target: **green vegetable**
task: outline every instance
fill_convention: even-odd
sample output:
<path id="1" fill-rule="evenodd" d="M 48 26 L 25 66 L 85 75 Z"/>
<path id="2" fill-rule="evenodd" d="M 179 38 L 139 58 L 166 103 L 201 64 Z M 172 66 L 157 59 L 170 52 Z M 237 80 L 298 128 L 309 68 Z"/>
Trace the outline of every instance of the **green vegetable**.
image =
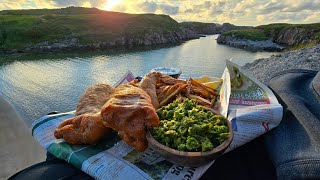
<path id="1" fill-rule="evenodd" d="M 150 130 L 154 138 L 159 142 L 171 148 L 182 151 L 189 151 L 193 152 L 200 151 L 209 151 L 218 146 L 226 140 L 229 136 L 229 131 L 227 126 L 227 122 L 226 118 L 220 115 L 215 115 L 210 111 L 199 106 L 194 101 L 189 99 L 185 99 L 183 103 L 179 103 L 179 99 L 163 107 L 157 112 L 160 119 L 160 125 Z"/>

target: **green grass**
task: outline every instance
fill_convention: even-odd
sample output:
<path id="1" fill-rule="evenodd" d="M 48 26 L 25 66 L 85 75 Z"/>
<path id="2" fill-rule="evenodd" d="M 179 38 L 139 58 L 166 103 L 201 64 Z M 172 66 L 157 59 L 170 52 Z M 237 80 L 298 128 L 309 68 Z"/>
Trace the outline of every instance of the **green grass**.
<path id="1" fill-rule="evenodd" d="M 179 29 L 179 23 L 174 20 L 169 16 L 165 15 L 143 14 L 129 14 L 103 11 L 92 8 L 88 8 L 89 12 L 85 11 L 86 8 L 75 9 L 73 8 L 64 8 L 73 13 L 66 13 L 60 9 L 61 14 L 54 14 L 58 10 L 39 10 L 0 11 L 0 48 L 9 49 L 16 49 L 30 47 L 38 43 L 47 41 L 51 42 L 57 40 L 63 39 L 67 37 L 74 37 L 79 39 L 82 44 L 89 43 L 107 41 L 120 37 L 126 36 L 128 38 L 140 37 L 145 35 L 145 33 L 154 32 L 165 33 L 170 31 Z"/>
<path id="2" fill-rule="evenodd" d="M 213 25 L 214 25 L 214 23 L 210 23 L 194 22 L 181 22 L 180 25 L 182 28 L 195 28 L 193 27 L 198 28 L 202 28 L 207 27 Z"/>
<path id="3" fill-rule="evenodd" d="M 287 51 L 295 50 L 309 47 L 317 45 L 318 44 L 314 42 L 310 42 L 312 43 L 302 44 L 296 45 L 287 49 Z"/>
<path id="4" fill-rule="evenodd" d="M 242 30 L 233 30 L 223 33 L 223 35 L 228 36 L 232 36 L 243 39 L 256 40 L 267 40 L 268 38 L 264 33 L 264 32 L 258 29 L 244 29 Z"/>
<path id="5" fill-rule="evenodd" d="M 278 23 L 274 23 L 276 24 L 271 24 L 258 26 L 255 28 L 263 30 L 266 35 L 266 36 L 271 37 L 272 33 L 274 36 L 278 36 L 279 33 L 283 30 L 292 29 L 297 28 L 306 30 L 305 31 L 305 33 L 314 32 L 320 32 L 320 23 L 304 24 L 294 24 Z"/>

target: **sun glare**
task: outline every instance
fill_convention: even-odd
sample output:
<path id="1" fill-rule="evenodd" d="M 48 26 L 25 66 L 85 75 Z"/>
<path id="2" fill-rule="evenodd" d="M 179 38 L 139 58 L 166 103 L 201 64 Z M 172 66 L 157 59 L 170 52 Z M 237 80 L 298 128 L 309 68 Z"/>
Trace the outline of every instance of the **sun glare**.
<path id="1" fill-rule="evenodd" d="M 121 3 L 123 1 L 121 0 L 108 0 L 108 1 L 104 7 L 103 9 L 105 10 L 109 10 L 113 7 Z"/>

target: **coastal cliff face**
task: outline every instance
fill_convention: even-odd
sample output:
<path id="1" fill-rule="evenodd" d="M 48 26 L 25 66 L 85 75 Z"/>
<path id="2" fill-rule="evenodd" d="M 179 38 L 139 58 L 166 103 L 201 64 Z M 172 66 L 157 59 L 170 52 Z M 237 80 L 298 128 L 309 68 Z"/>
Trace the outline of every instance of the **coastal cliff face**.
<path id="1" fill-rule="evenodd" d="M 316 44 L 316 40 L 312 38 L 314 34 L 314 32 L 310 32 L 305 29 L 301 28 L 288 28 L 290 29 L 286 29 L 282 30 L 279 34 L 274 34 L 272 38 L 274 42 L 281 44 L 284 44 L 288 46 L 292 46 L 300 44 L 305 44 L 315 42 Z"/>
<path id="2" fill-rule="evenodd" d="M 75 38 L 68 38 L 63 40 L 59 40 L 52 42 L 45 42 L 37 44 L 31 47 L 19 51 L 23 52 L 43 52 L 62 51 L 66 51 L 84 49 L 94 50 L 95 49 L 101 49 L 118 48 L 125 47 L 130 48 L 139 46 L 141 47 L 148 46 L 152 46 L 166 44 L 175 44 L 183 42 L 192 39 L 196 39 L 200 37 L 199 35 L 191 31 L 182 29 L 183 30 L 177 30 L 165 33 L 151 32 L 145 34 L 141 37 L 134 37 L 126 36 L 115 38 L 109 41 L 99 41 L 97 42 L 84 44 L 80 43 L 79 39 Z"/>
<path id="3" fill-rule="evenodd" d="M 243 30 L 232 31 L 224 33 L 219 36 L 217 40 L 218 43 L 223 44 L 229 45 L 235 47 L 247 49 L 255 51 L 255 50 L 274 51 L 280 51 L 289 48 L 302 46 L 308 46 L 315 45 L 320 43 L 320 23 L 313 24 L 305 24 L 301 25 L 287 24 L 276 24 L 264 25 L 256 27 L 251 29 Z"/>

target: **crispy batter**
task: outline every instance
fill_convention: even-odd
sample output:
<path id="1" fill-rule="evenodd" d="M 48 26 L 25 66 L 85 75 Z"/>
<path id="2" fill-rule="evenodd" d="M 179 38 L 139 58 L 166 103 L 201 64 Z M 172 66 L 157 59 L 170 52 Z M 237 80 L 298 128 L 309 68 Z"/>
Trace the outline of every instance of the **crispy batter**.
<path id="1" fill-rule="evenodd" d="M 69 143 L 72 144 L 94 144 L 96 143 L 105 137 L 111 130 L 110 128 L 106 128 L 102 123 L 100 113 L 96 113 L 98 114 L 85 114 L 73 117 L 62 122 L 54 132 L 54 136 L 58 139 L 63 139 Z"/>
<path id="2" fill-rule="evenodd" d="M 93 84 L 82 94 L 76 108 L 75 116 L 83 114 L 91 113 L 94 114 L 100 111 L 104 104 L 111 98 L 111 94 L 116 90 L 113 86 L 106 84 Z"/>
<path id="3" fill-rule="evenodd" d="M 140 87 L 150 96 L 152 103 L 153 107 L 156 109 L 160 108 L 159 107 L 159 103 L 156 92 L 156 86 L 162 74 L 158 72 L 153 72 L 144 76 L 140 84 Z"/>
<path id="4" fill-rule="evenodd" d="M 55 137 L 59 139 L 63 138 L 66 141 L 71 144 L 94 144 L 98 142 L 113 130 L 103 125 L 101 120 L 100 111 L 104 104 L 111 98 L 111 94 L 114 92 L 114 88 L 110 85 L 106 84 L 94 84 L 88 88 L 80 98 L 75 113 L 75 117 L 66 120 L 62 122 L 54 132 Z"/>
<path id="5" fill-rule="evenodd" d="M 113 129 L 118 132 L 122 139 L 128 144 L 132 146 L 139 151 L 144 151 L 148 146 L 146 138 L 146 128 L 154 127 L 159 125 L 159 119 L 155 110 L 151 102 L 151 98 L 145 91 L 140 88 L 130 85 L 120 85 L 116 90 L 112 97 L 104 106 L 101 111 L 102 119 L 104 125 Z"/>

